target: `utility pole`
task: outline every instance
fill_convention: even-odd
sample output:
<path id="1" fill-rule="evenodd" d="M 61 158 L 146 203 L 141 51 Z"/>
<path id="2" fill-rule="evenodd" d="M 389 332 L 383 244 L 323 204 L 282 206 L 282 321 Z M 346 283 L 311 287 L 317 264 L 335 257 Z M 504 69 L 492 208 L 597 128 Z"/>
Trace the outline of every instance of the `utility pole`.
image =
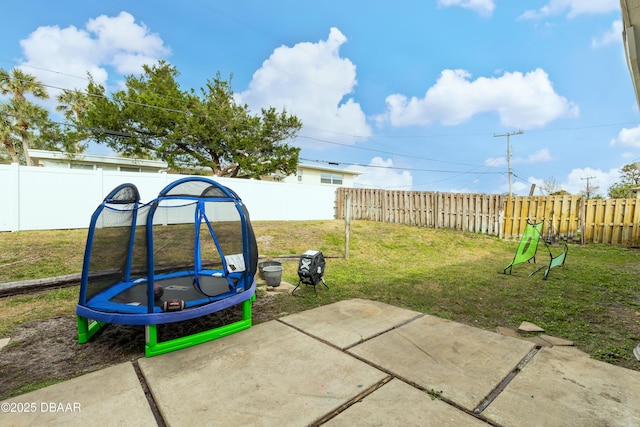
<path id="1" fill-rule="evenodd" d="M 591 198 L 590 197 L 590 186 L 589 182 L 591 179 L 595 179 L 597 177 L 584 177 L 586 178 L 581 178 L 581 180 L 585 180 L 587 181 L 586 192 L 587 199 Z"/>
<path id="2" fill-rule="evenodd" d="M 523 134 L 523 130 L 519 130 L 515 132 L 510 132 L 503 134 L 494 134 L 494 137 L 502 137 L 507 136 L 507 158 L 508 168 L 509 196 L 512 196 L 512 173 L 510 159 L 511 155 L 510 140 L 510 136 Z"/>

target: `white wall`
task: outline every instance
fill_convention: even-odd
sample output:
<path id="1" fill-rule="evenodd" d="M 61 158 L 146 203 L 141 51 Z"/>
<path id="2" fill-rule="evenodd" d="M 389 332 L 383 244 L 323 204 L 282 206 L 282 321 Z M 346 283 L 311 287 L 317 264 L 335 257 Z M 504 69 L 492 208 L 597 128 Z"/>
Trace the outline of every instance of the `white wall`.
<path id="1" fill-rule="evenodd" d="M 11 165 L 0 165 L 0 231 L 82 228 L 88 227 L 91 215 L 107 194 L 118 185 L 131 182 L 137 186 L 143 203 L 153 200 L 166 185 L 186 176 L 182 175 L 151 173 L 130 173 L 113 171 L 64 169 Z M 264 181 L 211 177 L 217 182 L 228 187 L 238 194 L 248 209 L 252 220 L 313 220 L 334 219 L 334 211 L 336 188 L 330 187 L 268 182 Z"/>

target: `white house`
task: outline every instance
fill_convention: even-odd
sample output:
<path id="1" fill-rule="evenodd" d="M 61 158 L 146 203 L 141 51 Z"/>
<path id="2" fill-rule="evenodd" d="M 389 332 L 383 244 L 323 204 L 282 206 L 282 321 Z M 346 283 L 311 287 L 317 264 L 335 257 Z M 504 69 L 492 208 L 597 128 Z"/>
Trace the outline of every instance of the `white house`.
<path id="1" fill-rule="evenodd" d="M 71 169 L 83 169 L 88 170 L 101 169 L 108 171 L 158 173 L 170 171 L 167 163 L 162 161 L 120 157 L 82 154 L 72 155 L 62 152 L 30 149 L 29 154 L 39 167 Z M 361 173 L 331 167 L 327 167 L 298 163 L 297 175 L 283 176 L 272 175 L 263 177 L 262 180 L 309 185 L 318 185 L 338 187 L 353 187 L 353 179 Z"/>
<path id="2" fill-rule="evenodd" d="M 297 174 L 284 177 L 280 176 L 263 177 L 264 180 L 278 181 L 289 183 L 294 183 L 308 185 L 318 185 L 340 187 L 353 187 L 354 178 L 361 173 L 332 167 L 328 167 L 317 165 L 299 163 L 297 167 Z"/>

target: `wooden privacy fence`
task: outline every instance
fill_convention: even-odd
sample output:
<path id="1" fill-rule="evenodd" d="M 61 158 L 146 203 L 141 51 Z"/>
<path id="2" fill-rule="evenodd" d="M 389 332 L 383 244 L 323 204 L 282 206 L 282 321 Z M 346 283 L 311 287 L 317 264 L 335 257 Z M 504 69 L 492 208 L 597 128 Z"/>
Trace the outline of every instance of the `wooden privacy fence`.
<path id="1" fill-rule="evenodd" d="M 640 199 L 590 199 L 585 201 L 584 206 L 584 238 L 587 243 L 603 243 L 617 245 L 638 247 L 640 244 Z"/>
<path id="2" fill-rule="evenodd" d="M 581 239 L 582 209 L 582 199 L 578 196 L 568 195 L 560 196 L 545 196 L 505 197 L 504 210 L 504 238 L 519 238 L 522 234 L 526 225 L 527 221 L 534 222 L 545 221 L 543 228 L 545 237 L 558 236 L 572 240 Z"/>
<path id="3" fill-rule="evenodd" d="M 345 219 L 345 202 L 346 194 L 350 193 L 351 219 L 368 220 L 437 228 L 445 228 L 494 235 L 499 235 L 501 224 L 500 217 L 504 196 L 496 195 L 466 194 L 431 192 L 395 191 L 374 189 L 346 188 L 342 187 L 337 190 L 336 218 Z"/>
<path id="4" fill-rule="evenodd" d="M 378 190 L 380 189 L 339 188 L 336 194 L 336 218 L 344 220 L 346 211 L 345 200 L 349 193 L 351 219 L 387 222 L 435 228 L 444 228 L 493 235 L 508 239 L 519 239 L 524 231 L 527 221 L 537 222 L 544 221 L 545 238 L 560 238 L 579 243 L 600 243 L 635 247 L 640 246 L 640 199 L 585 199 L 573 195 L 551 196 L 516 196 L 512 197 L 497 195 Z"/>

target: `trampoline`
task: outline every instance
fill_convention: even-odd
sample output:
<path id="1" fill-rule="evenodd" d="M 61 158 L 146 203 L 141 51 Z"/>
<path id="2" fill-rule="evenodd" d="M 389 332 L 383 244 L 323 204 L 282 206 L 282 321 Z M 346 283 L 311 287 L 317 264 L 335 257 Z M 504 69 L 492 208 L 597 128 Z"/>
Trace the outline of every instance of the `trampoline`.
<path id="1" fill-rule="evenodd" d="M 210 179 L 202 177 L 188 177 L 174 182 L 163 189 L 157 198 L 142 205 L 137 187 L 130 183 L 120 185 L 110 192 L 92 215 L 85 250 L 79 298 L 76 308 L 79 343 L 87 343 L 100 329 L 109 324 L 141 325 L 145 327 L 145 353 L 148 357 L 184 348 L 234 333 L 252 326 L 251 304 L 255 299 L 257 259 L 257 245 L 246 207 L 232 190 Z M 158 325 L 197 318 L 242 304 L 242 319 L 207 331 L 162 342 L 158 342 Z"/>

